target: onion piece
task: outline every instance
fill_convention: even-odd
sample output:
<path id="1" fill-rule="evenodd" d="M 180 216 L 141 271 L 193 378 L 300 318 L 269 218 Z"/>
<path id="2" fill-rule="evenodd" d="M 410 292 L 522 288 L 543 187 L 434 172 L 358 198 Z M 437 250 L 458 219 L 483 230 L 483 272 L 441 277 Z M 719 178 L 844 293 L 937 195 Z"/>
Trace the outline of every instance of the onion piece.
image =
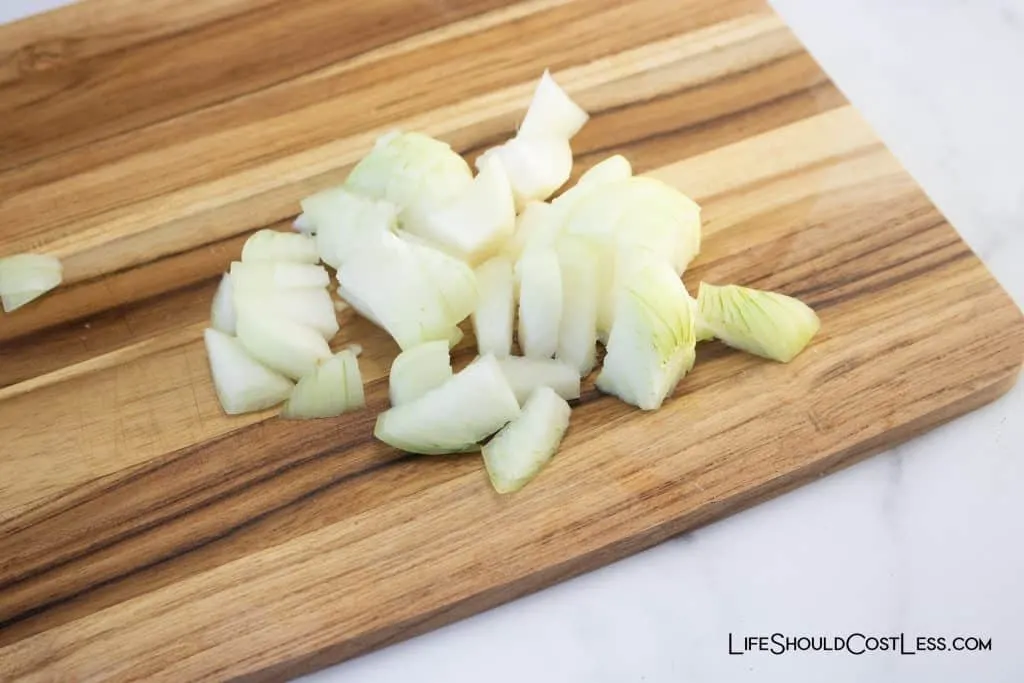
<path id="1" fill-rule="evenodd" d="M 422 260 L 411 245 L 393 234 L 386 233 L 373 243 L 365 246 L 338 272 L 339 294 L 359 312 L 389 333 L 404 351 L 425 342 L 439 339 L 448 340 L 458 321 L 453 319 L 439 292 L 438 285 L 429 278 Z"/>
<path id="2" fill-rule="evenodd" d="M 389 375 L 389 398 L 393 406 L 409 402 L 440 386 L 453 376 L 448 342 L 439 340 L 422 344 L 399 354 L 393 363 Z"/>
<path id="3" fill-rule="evenodd" d="M 405 229 L 415 232 L 426 214 L 435 209 L 449 204 L 464 193 L 472 182 L 473 175 L 466 161 L 447 144 L 420 133 L 395 131 L 379 137 L 372 151 L 354 167 L 345 183 L 345 188 L 370 198 L 386 200 L 400 207 L 399 222 Z"/>
<path id="4" fill-rule="evenodd" d="M 303 288 L 314 288 L 327 287 L 331 281 L 327 272 L 322 266 L 284 262 L 270 263 L 266 262 L 252 263 L 232 262 L 230 269 L 230 273 L 234 290 L 255 289 L 261 291 L 272 289 Z"/>
<path id="5" fill-rule="evenodd" d="M 329 293 L 326 288 L 297 288 L 260 290 L 251 288 L 235 290 L 233 298 L 235 311 L 246 306 L 264 316 L 288 320 L 316 330 L 326 341 L 330 341 L 338 332 L 339 326 L 334 305 Z"/>
<path id="6" fill-rule="evenodd" d="M 516 267 L 520 282 L 519 305 L 518 340 L 525 356 L 540 358 L 551 358 L 557 350 L 559 330 L 562 314 L 563 294 L 560 268 L 556 252 L 550 248 L 539 248 L 525 252 Z"/>
<path id="7" fill-rule="evenodd" d="M 691 369 L 695 360 L 695 344 L 694 321 L 688 295 L 682 283 L 670 265 L 660 260 L 652 260 L 643 266 L 633 269 L 618 288 L 614 320 L 602 369 L 597 379 L 597 389 L 617 396 L 625 402 L 645 410 L 657 409 L 683 376 Z"/>
<path id="8" fill-rule="evenodd" d="M 241 258 L 242 263 L 275 262 L 289 262 L 313 264 L 319 263 L 320 258 L 317 252 L 316 243 L 311 237 L 293 232 L 281 232 L 268 229 L 264 229 L 256 232 L 248 238 L 243 246 Z"/>
<path id="9" fill-rule="evenodd" d="M 351 355 L 351 360 L 346 360 L 345 364 L 346 376 L 346 384 L 347 394 L 346 398 L 348 409 L 352 410 L 365 407 L 366 403 L 365 398 L 365 392 L 360 369 L 358 363 L 358 357 L 362 352 L 361 347 L 357 344 L 353 344 L 348 348 L 338 353 L 347 353 Z"/>
<path id="10" fill-rule="evenodd" d="M 356 356 L 350 351 L 344 350 L 320 363 L 313 372 L 301 378 L 292 391 L 290 397 L 280 413 L 281 417 L 287 419 L 312 419 L 336 417 L 348 411 L 363 407 L 364 401 L 353 401 L 354 392 L 349 389 L 350 382 L 358 385 L 360 394 L 362 390 L 361 376 Z"/>
<path id="11" fill-rule="evenodd" d="M 515 206 L 511 185 L 502 163 L 496 157 L 487 162 L 466 192 L 449 205 L 428 213 L 418 227 L 417 234 L 435 243 L 446 251 L 472 264 L 478 263 L 497 252 L 501 245 L 514 231 L 516 219 Z"/>
<path id="12" fill-rule="evenodd" d="M 502 145 L 487 151 L 476 160 L 477 169 L 482 169 L 496 157 L 504 166 L 513 190 L 517 210 L 522 210 L 530 201 L 545 200 L 557 191 L 570 178 L 573 160 L 571 149 L 567 139 L 549 136 L 534 136 L 530 137 L 517 135 Z"/>
<path id="13" fill-rule="evenodd" d="M 362 196 L 342 187 L 325 189 L 302 200 L 301 204 L 308 219 L 316 227 L 316 249 L 321 259 L 336 269 L 341 268 L 347 259 L 368 239 L 375 239 L 379 233 L 393 231 L 397 227 L 398 207 L 390 202 Z"/>
<path id="14" fill-rule="evenodd" d="M 304 213 L 300 213 L 295 219 L 292 224 L 294 230 L 299 233 L 309 235 L 315 235 L 315 227 L 310 219 Z"/>
<path id="15" fill-rule="evenodd" d="M 456 325 L 470 316 L 476 307 L 478 299 L 478 288 L 475 274 L 468 264 L 435 248 L 409 242 L 408 248 L 419 263 L 419 267 L 436 290 L 447 313 L 450 324 Z"/>
<path id="16" fill-rule="evenodd" d="M 478 443 L 520 415 L 519 405 L 497 361 L 493 356 L 487 355 L 479 358 L 439 387 L 412 401 L 391 408 L 378 416 L 374 433 L 378 439 L 396 448 L 413 453 L 440 454 L 476 450 Z"/>
<path id="17" fill-rule="evenodd" d="M 797 299 L 778 293 L 759 290 L 733 285 L 719 287 L 702 282 L 698 292 L 698 304 L 700 316 L 716 337 L 729 346 L 772 360 L 787 363 L 797 356 L 807 345 L 820 328 L 820 321 L 813 309 Z"/>
<path id="18" fill-rule="evenodd" d="M 624 180 L 632 177 L 632 166 L 626 158 L 620 155 L 614 155 L 603 160 L 584 172 L 575 185 L 567 190 L 559 196 L 552 200 L 552 205 L 562 212 L 564 217 L 568 217 L 575 205 L 589 194 L 604 185 Z"/>
<path id="19" fill-rule="evenodd" d="M 548 70 L 545 70 L 537 85 L 529 107 L 518 132 L 519 135 L 534 136 L 551 136 L 568 140 L 575 136 L 589 119 L 589 114 L 573 101 L 569 96 L 555 81 Z"/>
<path id="20" fill-rule="evenodd" d="M 515 303 L 512 261 L 503 257 L 495 257 L 475 269 L 479 293 L 478 303 L 472 318 L 472 322 L 478 349 L 480 355 L 491 354 L 498 358 L 504 358 L 510 354 L 512 345 L 515 310 Z"/>
<path id="21" fill-rule="evenodd" d="M 559 243 L 557 247 L 561 276 L 563 301 L 556 358 L 575 368 L 580 376 L 587 376 L 592 370 L 596 361 L 597 326 L 600 291 L 598 269 L 598 258 L 595 250 L 587 241 L 565 237 Z"/>
<path id="22" fill-rule="evenodd" d="M 211 326 L 219 331 L 232 336 L 236 333 L 236 315 L 234 303 L 234 291 L 230 274 L 225 272 L 215 293 L 211 306 Z"/>
<path id="23" fill-rule="evenodd" d="M 506 242 L 501 254 L 515 261 L 519 259 L 525 250 L 529 249 L 553 246 L 560 234 L 563 226 L 563 215 L 551 204 L 544 202 L 534 201 L 526 204 L 522 212 L 518 217 L 514 234 Z"/>
<path id="24" fill-rule="evenodd" d="M 5 312 L 9 313 L 36 299 L 61 284 L 63 275 L 61 262 L 56 257 L 34 254 L 19 254 L 0 258 L 0 301 Z"/>
<path id="25" fill-rule="evenodd" d="M 498 362 L 521 405 L 540 387 L 549 387 L 563 398 L 568 400 L 580 398 L 580 375 L 575 367 L 559 361 L 550 359 L 540 359 L 512 356 Z"/>
<path id="26" fill-rule="evenodd" d="M 263 410 L 285 401 L 292 392 L 293 385 L 291 381 L 254 360 L 236 339 L 216 329 L 209 328 L 204 331 L 204 339 L 214 385 L 220 404 L 225 413 L 232 415 Z"/>
<path id="27" fill-rule="evenodd" d="M 236 306 L 238 339 L 249 354 L 262 363 L 286 376 L 297 380 L 314 371 L 319 362 L 331 357 L 331 351 L 322 335 L 313 329 L 286 319 L 269 315 L 259 309 L 247 304 L 241 307 Z"/>
<path id="28" fill-rule="evenodd" d="M 711 328 L 704 320 L 699 311 L 699 304 L 696 298 L 690 296 L 689 300 L 691 308 L 691 313 L 694 317 L 695 335 L 697 343 L 702 342 L 709 341 L 714 339 L 714 332 Z"/>
<path id="29" fill-rule="evenodd" d="M 539 387 L 525 403 L 520 416 L 506 426 L 482 448 L 482 454 L 491 484 L 496 491 L 503 494 L 518 491 L 540 471 L 557 451 L 568 427 L 571 409 L 565 400 L 547 387 Z"/>

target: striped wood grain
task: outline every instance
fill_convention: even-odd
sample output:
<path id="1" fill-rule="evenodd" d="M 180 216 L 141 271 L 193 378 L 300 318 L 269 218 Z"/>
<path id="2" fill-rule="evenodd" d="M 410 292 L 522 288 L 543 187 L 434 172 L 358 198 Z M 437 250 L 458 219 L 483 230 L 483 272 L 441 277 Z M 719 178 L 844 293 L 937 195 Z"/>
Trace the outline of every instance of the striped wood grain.
<path id="1" fill-rule="evenodd" d="M 485 1 L 218 0 L 200 3 L 89 0 L 0 29 L 0 252 L 48 250 L 66 260 L 69 283 L 53 295 L 0 321 L 0 680 L 278 680 L 410 636 L 610 561 L 787 490 L 996 398 L 1014 382 L 1024 353 L 1024 326 L 1018 309 L 782 24 L 760 1 L 565 0 Z M 824 330 L 809 350 L 789 366 L 772 365 L 711 344 L 700 348 L 698 365 L 663 411 L 643 415 L 586 387 L 561 452 L 542 476 L 515 497 L 493 495 L 477 457 L 411 457 L 371 439 L 373 415 L 386 405 L 386 373 L 397 347 L 364 321 L 347 315 L 336 344 L 363 343 L 369 410 L 334 420 L 294 423 L 265 414 L 223 417 L 210 385 L 201 337 L 216 279 L 251 230 L 290 221 L 303 194 L 339 180 L 380 131 L 398 125 L 438 134 L 470 156 L 508 135 L 545 66 L 595 115 L 574 143 L 579 170 L 611 153 L 626 153 L 637 167 L 687 191 L 704 205 L 707 239 L 686 281 L 738 282 L 797 294 L 820 310 Z"/>

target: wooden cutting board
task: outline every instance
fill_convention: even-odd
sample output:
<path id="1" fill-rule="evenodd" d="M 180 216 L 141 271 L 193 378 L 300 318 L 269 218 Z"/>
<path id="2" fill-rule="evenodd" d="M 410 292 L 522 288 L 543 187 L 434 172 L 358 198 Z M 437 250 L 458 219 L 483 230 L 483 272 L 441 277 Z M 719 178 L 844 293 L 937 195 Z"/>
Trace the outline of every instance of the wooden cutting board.
<path id="1" fill-rule="evenodd" d="M 526 0 L 375 0 L 88 0 L 0 29 L 0 254 L 32 250 L 57 254 L 66 264 L 67 286 L 0 322 L 0 680 L 143 680 L 282 679 L 400 640 L 614 560 L 811 480 L 991 401 L 1011 387 L 1024 355 L 1022 313 L 762 0 Z M 660 412 L 643 414 L 588 388 L 574 411 L 565 446 L 545 472 L 517 496 L 494 495 L 477 457 L 413 457 L 371 439 L 372 419 L 386 405 L 386 373 L 397 347 L 365 322 L 346 318 L 337 345 L 361 342 L 370 410 L 341 418 L 296 424 L 266 414 L 229 418 L 219 412 L 200 340 L 218 275 L 254 228 L 286 225 L 307 193 L 340 181 L 378 133 L 395 126 L 437 134 L 470 156 L 510 135 L 545 67 L 595 116 L 574 142 L 578 171 L 612 153 L 626 153 L 638 169 L 673 183 L 703 203 L 706 226 L 704 251 L 685 280 L 742 283 L 798 295 L 821 312 L 823 331 L 808 351 L 785 367 L 711 345 L 701 347 L 697 368 Z"/>

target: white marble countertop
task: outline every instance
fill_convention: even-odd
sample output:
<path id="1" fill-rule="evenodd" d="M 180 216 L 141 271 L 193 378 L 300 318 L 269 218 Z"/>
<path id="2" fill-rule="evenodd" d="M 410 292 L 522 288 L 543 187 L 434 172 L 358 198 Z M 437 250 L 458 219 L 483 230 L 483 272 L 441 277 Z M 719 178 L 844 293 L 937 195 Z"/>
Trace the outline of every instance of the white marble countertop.
<path id="1" fill-rule="evenodd" d="M 880 456 L 770 502 L 606 568 L 440 630 L 311 676 L 307 682 L 443 682 L 676 683 L 683 681 L 886 682 L 925 681 L 1018 682 L 1024 677 L 1024 382 L 1000 401 Z M 773 0 L 776 7 L 1020 305 L 1024 300 L 1024 53 L 1024 2 L 1015 0 Z M 920 636 L 982 636 L 992 640 L 991 652 L 918 654 L 770 653 L 728 654 L 728 635 L 787 635 L 907 634 L 908 640 Z M 0 5 L 0 22 L 62 3 L 58 0 L 4 0 Z"/>

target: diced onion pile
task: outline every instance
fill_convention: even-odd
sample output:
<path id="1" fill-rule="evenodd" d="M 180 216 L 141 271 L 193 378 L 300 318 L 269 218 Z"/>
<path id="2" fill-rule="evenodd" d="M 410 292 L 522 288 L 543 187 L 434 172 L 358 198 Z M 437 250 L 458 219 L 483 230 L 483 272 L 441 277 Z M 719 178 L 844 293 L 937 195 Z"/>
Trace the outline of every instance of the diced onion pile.
<path id="1" fill-rule="evenodd" d="M 598 367 L 598 343 L 606 348 L 596 379 L 597 388 L 645 411 L 659 408 L 694 364 L 696 343 L 716 337 L 733 348 L 787 363 L 807 345 L 820 326 L 814 311 L 794 298 L 740 287 L 702 284 L 696 299 L 688 293 L 680 277 L 701 248 L 701 207 L 676 189 L 652 178 L 634 176 L 628 159 L 614 155 L 586 171 L 577 184 L 552 199 L 570 177 L 573 162 L 570 141 L 589 117 L 545 72 L 516 136 L 477 158 L 475 177 L 468 163 L 445 143 L 416 132 L 393 132 L 381 137 L 343 183 L 305 198 L 293 232 L 259 231 L 250 238 L 215 294 L 206 341 L 216 391 L 226 413 L 258 411 L 284 403 L 283 418 L 328 418 L 365 405 L 357 356 L 350 348 L 334 354 L 329 344 L 339 330 L 326 264 L 336 271 L 337 294 L 351 308 L 389 333 L 401 348 L 390 375 L 391 408 L 378 415 L 374 434 L 382 441 L 411 453 L 436 454 L 480 451 L 495 491 L 507 493 L 523 487 L 554 456 L 569 425 L 570 401 L 579 397 L 581 380 Z M 481 355 L 460 372 L 453 373 L 450 352 L 469 320 Z M 21 287 L 43 288 L 42 279 Z"/>

